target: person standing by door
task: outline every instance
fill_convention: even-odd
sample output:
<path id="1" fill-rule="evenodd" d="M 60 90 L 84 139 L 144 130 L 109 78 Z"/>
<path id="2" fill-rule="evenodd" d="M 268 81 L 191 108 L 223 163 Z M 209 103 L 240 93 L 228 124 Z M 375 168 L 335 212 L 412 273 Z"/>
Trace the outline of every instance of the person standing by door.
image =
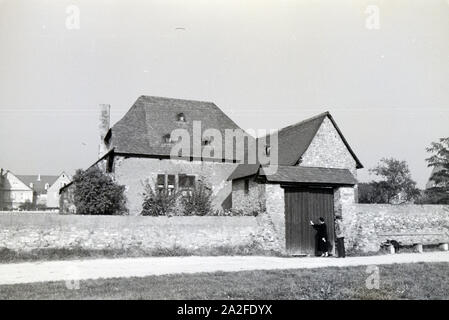
<path id="1" fill-rule="evenodd" d="M 322 217 L 319 218 L 319 222 L 320 223 L 316 224 L 311 220 L 310 222 L 311 226 L 317 231 L 315 237 L 316 244 L 316 248 L 319 255 L 320 253 L 322 257 L 327 257 L 328 255 L 328 240 L 327 227 L 325 223 L 325 219 Z"/>
<path id="2" fill-rule="evenodd" d="M 338 214 L 335 218 L 335 228 L 336 242 L 337 252 L 339 259 L 340 257 L 344 258 L 345 256 L 345 248 L 344 243 L 345 229 L 343 223 L 342 216 Z"/>

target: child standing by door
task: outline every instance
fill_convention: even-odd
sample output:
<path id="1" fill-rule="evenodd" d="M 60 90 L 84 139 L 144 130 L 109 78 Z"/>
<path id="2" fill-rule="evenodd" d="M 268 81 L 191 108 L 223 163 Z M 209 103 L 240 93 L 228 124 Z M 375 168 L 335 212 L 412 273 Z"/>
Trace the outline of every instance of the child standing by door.
<path id="1" fill-rule="evenodd" d="M 345 236 L 344 227 L 342 219 L 342 216 L 339 215 L 335 217 L 335 224 L 336 244 L 338 256 L 343 258 L 345 257 L 344 236 Z"/>

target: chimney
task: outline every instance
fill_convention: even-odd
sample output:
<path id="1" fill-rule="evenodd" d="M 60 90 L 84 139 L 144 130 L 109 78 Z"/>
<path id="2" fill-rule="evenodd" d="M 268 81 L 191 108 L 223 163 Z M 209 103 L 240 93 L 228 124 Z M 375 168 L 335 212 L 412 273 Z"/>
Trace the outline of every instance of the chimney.
<path id="1" fill-rule="evenodd" d="M 38 174 L 37 181 L 41 181 L 41 176 L 42 175 Z"/>
<path id="2" fill-rule="evenodd" d="M 104 140 L 109 129 L 110 125 L 110 105 L 108 104 L 100 104 L 99 126 L 100 141 L 99 148 L 99 158 L 100 158 L 108 151 L 108 147 L 105 142 Z"/>

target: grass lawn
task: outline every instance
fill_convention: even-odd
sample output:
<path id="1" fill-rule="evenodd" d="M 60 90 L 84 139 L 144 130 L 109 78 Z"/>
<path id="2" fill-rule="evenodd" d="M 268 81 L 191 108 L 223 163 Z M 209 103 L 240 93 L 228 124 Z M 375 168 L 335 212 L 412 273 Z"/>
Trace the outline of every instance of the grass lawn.
<path id="1" fill-rule="evenodd" d="M 324 268 L 314 269 L 204 273 L 161 276 L 153 276 L 142 278 L 123 278 L 103 280 L 81 280 L 79 289 L 67 289 L 65 282 L 55 282 L 0 286 L 0 299 L 394 299 L 449 299 L 449 263 L 416 263 L 414 264 L 402 264 L 379 266 L 379 289 L 367 289 L 366 280 L 370 275 L 367 271 L 367 267 Z"/>

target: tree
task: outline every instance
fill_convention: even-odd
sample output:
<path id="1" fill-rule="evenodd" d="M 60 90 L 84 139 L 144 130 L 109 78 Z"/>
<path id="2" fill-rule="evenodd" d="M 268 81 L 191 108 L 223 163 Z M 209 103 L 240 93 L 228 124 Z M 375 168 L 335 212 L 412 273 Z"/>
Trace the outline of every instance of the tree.
<path id="1" fill-rule="evenodd" d="M 111 177 L 105 174 L 98 167 L 92 167 L 85 171 L 79 169 L 74 176 L 73 181 L 75 186 L 74 195 L 74 200 L 77 214 L 92 215 L 115 215 L 124 214 L 126 211 L 126 199 L 124 193 L 125 187 L 117 184 L 113 181 Z"/>
<path id="2" fill-rule="evenodd" d="M 358 197 L 359 203 L 383 203 L 382 196 L 381 192 L 376 189 L 377 185 L 374 181 L 369 183 L 359 183 L 358 186 Z"/>
<path id="3" fill-rule="evenodd" d="M 433 167 L 434 169 L 430 179 L 433 183 L 433 186 L 429 188 L 425 191 L 425 203 L 430 203 L 449 204 L 449 137 L 447 138 L 440 138 L 438 142 L 432 142 L 430 147 L 426 148 L 426 152 L 433 153 L 429 158 L 425 159 L 428 163 L 428 167 Z"/>
<path id="4" fill-rule="evenodd" d="M 377 203 L 400 204 L 415 201 L 420 195 L 420 191 L 416 187 L 416 182 L 412 180 L 410 171 L 406 162 L 391 158 L 382 158 L 377 166 L 369 170 L 372 173 L 379 177 L 380 181 L 373 181 L 359 189 L 359 201 L 362 203 Z"/>

